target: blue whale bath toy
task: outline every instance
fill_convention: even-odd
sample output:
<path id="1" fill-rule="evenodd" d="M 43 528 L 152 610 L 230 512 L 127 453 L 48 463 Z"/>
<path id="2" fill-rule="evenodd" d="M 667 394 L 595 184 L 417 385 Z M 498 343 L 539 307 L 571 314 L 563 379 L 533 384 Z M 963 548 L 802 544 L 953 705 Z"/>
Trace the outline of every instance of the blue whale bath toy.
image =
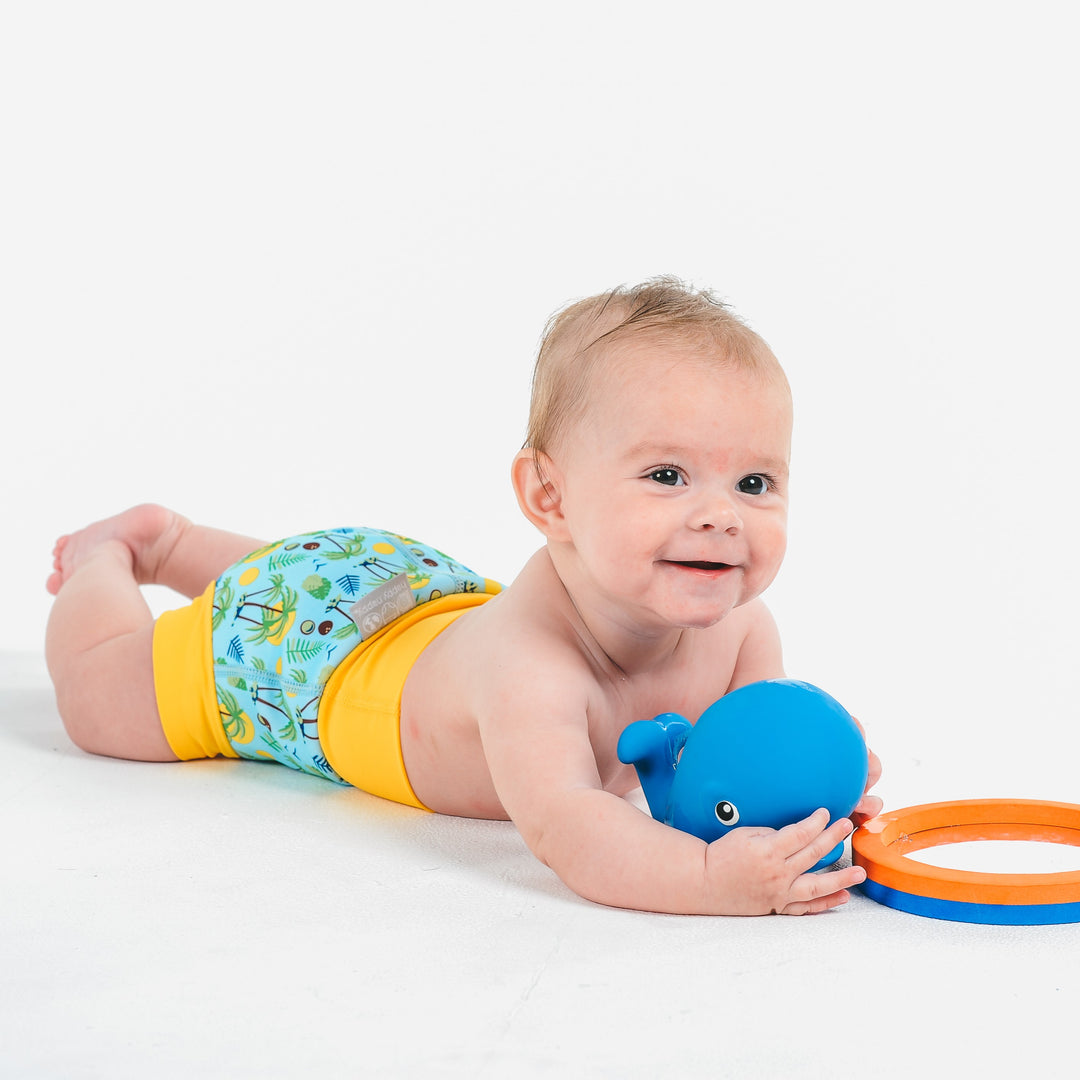
<path id="1" fill-rule="evenodd" d="M 868 774 L 868 756 L 864 738 L 848 712 L 830 695 L 810 684 L 785 678 L 752 683 L 731 692 L 709 707 L 694 725 L 674 712 L 630 724 L 622 733 L 616 749 L 621 762 L 635 766 L 653 818 L 712 843 L 735 827 L 753 826 L 777 829 L 802 819 L 824 806 L 830 812 L 830 823 L 850 815 L 863 794 Z M 844 848 L 841 843 L 813 867 L 815 871 L 838 860 Z"/>

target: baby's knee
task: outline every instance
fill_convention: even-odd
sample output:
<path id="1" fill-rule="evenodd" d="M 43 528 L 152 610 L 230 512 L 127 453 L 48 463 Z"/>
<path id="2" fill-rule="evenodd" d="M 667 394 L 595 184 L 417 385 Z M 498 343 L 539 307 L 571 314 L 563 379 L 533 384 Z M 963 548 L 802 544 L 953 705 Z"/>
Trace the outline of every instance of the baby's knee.
<path id="1" fill-rule="evenodd" d="M 84 678 L 70 667 L 67 671 L 53 676 L 57 709 L 64 727 L 71 741 L 82 750 L 92 753 L 109 753 L 103 747 L 108 743 L 109 707 L 93 678 Z"/>
<path id="2" fill-rule="evenodd" d="M 73 743 L 88 753 L 129 759 L 154 761 L 177 760 L 165 737 L 159 717 L 151 672 L 127 672 L 125 679 L 116 679 L 112 665 L 96 665 L 89 653 L 70 662 L 64 670 L 54 674 L 57 708 L 64 727 Z"/>

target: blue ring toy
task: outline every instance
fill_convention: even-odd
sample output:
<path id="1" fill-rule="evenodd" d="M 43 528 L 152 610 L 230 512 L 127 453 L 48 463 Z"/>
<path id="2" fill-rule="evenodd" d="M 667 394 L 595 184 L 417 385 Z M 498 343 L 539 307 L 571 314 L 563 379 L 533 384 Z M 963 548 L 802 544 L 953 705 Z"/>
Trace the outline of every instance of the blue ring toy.
<path id="1" fill-rule="evenodd" d="M 883 886 L 868 878 L 859 888 L 871 899 L 883 905 L 915 915 L 943 920 L 972 923 L 1006 925 L 1043 925 L 1060 924 L 1080 921 L 1080 902 L 1038 905 L 983 904 L 944 900 L 917 894 L 906 893 Z"/>

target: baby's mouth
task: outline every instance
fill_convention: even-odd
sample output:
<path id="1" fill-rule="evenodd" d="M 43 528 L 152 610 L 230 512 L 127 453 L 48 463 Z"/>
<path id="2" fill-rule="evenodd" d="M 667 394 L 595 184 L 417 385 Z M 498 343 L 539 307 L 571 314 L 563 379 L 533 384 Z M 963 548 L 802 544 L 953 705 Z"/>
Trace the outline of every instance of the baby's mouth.
<path id="1" fill-rule="evenodd" d="M 673 565 L 699 570 L 708 571 L 720 571 L 732 568 L 730 564 L 718 562 L 700 561 L 684 561 L 670 560 Z"/>

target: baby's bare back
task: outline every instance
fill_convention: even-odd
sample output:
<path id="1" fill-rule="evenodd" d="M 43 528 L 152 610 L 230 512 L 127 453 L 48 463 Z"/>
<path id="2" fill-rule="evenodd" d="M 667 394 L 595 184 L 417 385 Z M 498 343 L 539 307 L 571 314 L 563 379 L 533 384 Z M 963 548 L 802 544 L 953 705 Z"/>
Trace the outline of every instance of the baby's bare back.
<path id="1" fill-rule="evenodd" d="M 508 818 L 490 769 L 481 731 L 517 726 L 536 704 L 554 692 L 580 713 L 580 736 L 595 764 L 595 785 L 622 796 L 638 785 L 634 768 L 618 761 L 615 748 L 621 731 L 632 721 L 673 710 L 693 719 L 730 688 L 750 612 L 739 609 L 708 630 L 685 631 L 669 658 L 649 671 L 628 675 L 596 647 L 554 571 L 544 550 L 533 558 L 508 590 L 458 618 L 430 644 L 411 670 L 402 695 L 401 738 L 406 771 L 420 801 L 439 813 L 497 819 Z M 518 734 L 521 755 L 541 763 L 548 748 L 525 727 Z"/>

